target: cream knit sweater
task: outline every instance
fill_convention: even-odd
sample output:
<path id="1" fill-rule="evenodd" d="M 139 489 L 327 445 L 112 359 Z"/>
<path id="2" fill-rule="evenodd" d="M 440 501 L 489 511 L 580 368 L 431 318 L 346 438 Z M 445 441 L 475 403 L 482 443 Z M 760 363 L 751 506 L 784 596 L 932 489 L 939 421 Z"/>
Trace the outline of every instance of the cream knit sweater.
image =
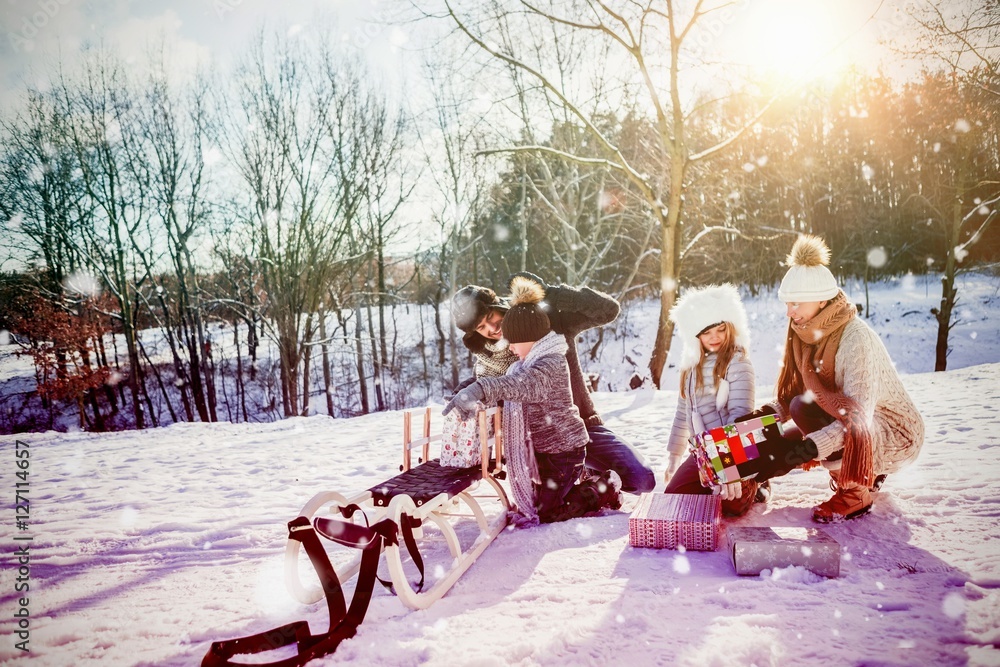
<path id="1" fill-rule="evenodd" d="M 896 471 L 916 458 L 924 442 L 924 426 L 922 418 L 905 389 L 880 338 L 861 318 L 855 317 L 846 324 L 836 355 L 835 379 L 844 394 L 855 400 L 866 414 L 871 431 L 875 474 L 882 474 Z M 806 436 L 816 444 L 821 461 L 843 448 L 844 428 L 838 420 Z M 775 401 L 771 405 L 777 409 L 783 421 L 789 418 Z"/>

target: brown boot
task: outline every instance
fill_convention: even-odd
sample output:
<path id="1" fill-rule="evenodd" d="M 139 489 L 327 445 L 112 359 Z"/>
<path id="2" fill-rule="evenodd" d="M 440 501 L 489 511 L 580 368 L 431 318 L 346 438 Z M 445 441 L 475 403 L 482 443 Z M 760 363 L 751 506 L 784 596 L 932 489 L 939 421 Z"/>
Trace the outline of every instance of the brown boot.
<path id="1" fill-rule="evenodd" d="M 835 491 L 834 495 L 828 500 L 813 508 L 812 517 L 814 521 L 821 523 L 837 522 L 855 518 L 863 515 L 870 511 L 872 504 L 871 494 L 868 488 L 863 486 L 855 486 L 845 487 L 838 484 L 835 471 L 831 471 L 831 486 Z"/>
<path id="2" fill-rule="evenodd" d="M 725 516 L 734 517 L 742 516 L 747 513 L 754 503 L 755 498 L 758 490 L 758 482 L 752 479 L 745 479 L 741 481 L 741 494 L 740 498 L 734 500 L 722 502 L 722 511 Z"/>

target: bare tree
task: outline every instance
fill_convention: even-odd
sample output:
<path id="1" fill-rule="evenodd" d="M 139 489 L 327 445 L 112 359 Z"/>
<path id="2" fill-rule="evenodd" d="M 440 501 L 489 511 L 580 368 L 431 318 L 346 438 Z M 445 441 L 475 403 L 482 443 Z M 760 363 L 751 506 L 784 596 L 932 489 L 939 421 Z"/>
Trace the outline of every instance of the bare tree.
<path id="1" fill-rule="evenodd" d="M 682 102 L 682 56 L 698 23 L 711 13 L 727 11 L 732 2 L 697 0 L 689 13 L 682 13 L 674 0 L 629 5 L 618 10 L 599 0 L 589 0 L 572 7 L 551 1 L 538 6 L 523 0 L 516 2 L 494 1 L 468 19 L 468 12 L 460 12 L 453 0 L 443 0 L 447 14 L 462 33 L 493 58 L 521 71 L 589 131 L 599 155 L 593 157 L 542 145 L 510 147 L 504 150 L 551 155 L 581 165 L 606 168 L 631 184 L 649 209 L 660 236 L 660 316 L 649 364 L 652 380 L 658 387 L 673 331 L 667 316 L 676 296 L 680 272 L 684 199 L 692 166 L 708 161 L 731 146 L 760 119 L 769 106 L 764 104 L 748 122 L 720 138 L 712 138 L 706 147 L 698 148 L 691 144 L 689 111 Z M 585 106 L 586 94 L 567 86 L 546 72 L 545 63 L 533 64 L 530 55 L 516 43 L 505 46 L 499 34 L 506 30 L 519 34 L 507 25 L 516 18 L 526 24 L 545 22 L 561 29 L 554 39 L 563 40 L 580 34 L 595 42 L 613 45 L 616 64 L 629 71 L 626 82 L 642 91 L 642 104 L 653 111 L 651 143 L 644 152 L 632 156 L 603 129 Z"/>
<path id="2" fill-rule="evenodd" d="M 108 51 L 98 50 L 84 59 L 78 80 L 61 79 L 57 88 L 61 114 L 68 119 L 67 135 L 93 214 L 81 231 L 81 239 L 78 249 L 88 268 L 96 274 L 114 297 L 128 356 L 127 380 L 131 393 L 133 415 L 137 429 L 147 425 L 143 402 L 150 419 L 156 419 L 152 404 L 145 390 L 138 332 L 139 291 L 149 278 L 145 258 L 152 256 L 149 234 L 150 199 L 148 166 L 144 160 L 144 149 L 136 102 L 137 94 L 123 63 Z"/>
<path id="3" fill-rule="evenodd" d="M 146 160 L 149 164 L 150 190 L 157 226 L 161 227 L 172 278 L 171 285 L 161 279 L 152 296 L 159 304 L 173 358 L 178 387 L 188 420 L 194 420 L 191 401 L 201 421 L 217 421 L 213 356 L 204 318 L 198 265 L 192 254 L 201 237 L 207 234 L 210 210 L 206 195 L 206 173 L 205 156 L 209 149 L 207 137 L 209 129 L 206 80 L 196 81 L 187 94 L 176 92 L 166 77 L 162 53 L 147 83 L 141 109 L 140 127 L 147 149 Z M 146 266 L 149 272 L 154 274 L 154 266 Z"/>
<path id="4" fill-rule="evenodd" d="M 952 105 L 944 113 L 952 113 L 931 130 L 938 132 L 940 150 L 929 159 L 930 188 L 916 190 L 911 196 L 924 204 L 943 231 L 943 255 L 942 298 L 934 313 L 938 323 L 934 369 L 941 372 L 947 368 L 948 343 L 958 291 L 955 280 L 960 264 L 974 244 L 981 240 L 987 227 L 995 220 L 1000 199 L 1000 182 L 997 126 L 998 102 L 1000 98 L 1000 5 L 994 2 L 964 4 L 959 7 L 936 0 L 928 0 L 909 11 L 920 30 L 921 39 L 917 49 L 907 46 L 902 48 L 921 57 L 935 60 L 944 67 L 944 77 L 927 76 L 927 85 L 943 89 L 942 100 L 951 99 Z"/>

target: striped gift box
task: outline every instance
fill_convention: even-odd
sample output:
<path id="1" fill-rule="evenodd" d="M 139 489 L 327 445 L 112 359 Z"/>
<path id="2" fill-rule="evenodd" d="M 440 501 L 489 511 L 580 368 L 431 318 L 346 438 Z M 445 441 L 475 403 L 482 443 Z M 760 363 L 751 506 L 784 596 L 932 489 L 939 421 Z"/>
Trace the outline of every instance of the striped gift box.
<path id="1" fill-rule="evenodd" d="M 703 495 L 644 493 L 640 498 L 629 519 L 630 544 L 634 547 L 675 549 L 682 547 L 689 550 L 714 551 L 718 549 L 720 536 L 721 498 L 716 495 Z"/>
<path id="2" fill-rule="evenodd" d="M 708 430 L 692 437 L 690 445 L 698 464 L 699 474 L 702 485 L 706 487 L 715 486 L 753 476 L 741 473 L 740 466 L 759 457 L 757 444 L 767 439 L 763 431 L 769 427 L 777 429 L 778 433 L 783 433 L 783 427 L 774 414 L 761 417 Z"/>

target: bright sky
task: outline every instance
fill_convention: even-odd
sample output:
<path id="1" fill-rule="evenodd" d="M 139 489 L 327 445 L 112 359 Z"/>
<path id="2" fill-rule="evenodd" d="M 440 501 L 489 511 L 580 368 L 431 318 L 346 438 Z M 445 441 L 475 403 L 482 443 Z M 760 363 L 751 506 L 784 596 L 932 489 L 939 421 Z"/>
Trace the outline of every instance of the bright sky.
<path id="1" fill-rule="evenodd" d="M 0 87 L 4 108 L 11 103 L 10 92 L 23 90 L 25 83 L 44 87 L 47 75 L 61 58 L 68 63 L 81 46 L 102 42 L 116 46 L 124 57 L 135 63 L 143 62 L 149 45 L 164 41 L 169 45 L 172 61 L 178 71 L 191 71 L 196 64 L 208 63 L 215 68 L 228 66 L 234 56 L 241 53 L 262 25 L 294 33 L 316 25 L 335 26 L 344 41 L 365 54 L 378 65 L 392 71 L 391 63 L 399 58 L 399 46 L 406 43 L 406 34 L 398 28 L 386 24 L 389 17 L 385 8 L 372 0 L 299 0 L 280 2 L 269 0 L 93 0 L 0 0 Z"/>

